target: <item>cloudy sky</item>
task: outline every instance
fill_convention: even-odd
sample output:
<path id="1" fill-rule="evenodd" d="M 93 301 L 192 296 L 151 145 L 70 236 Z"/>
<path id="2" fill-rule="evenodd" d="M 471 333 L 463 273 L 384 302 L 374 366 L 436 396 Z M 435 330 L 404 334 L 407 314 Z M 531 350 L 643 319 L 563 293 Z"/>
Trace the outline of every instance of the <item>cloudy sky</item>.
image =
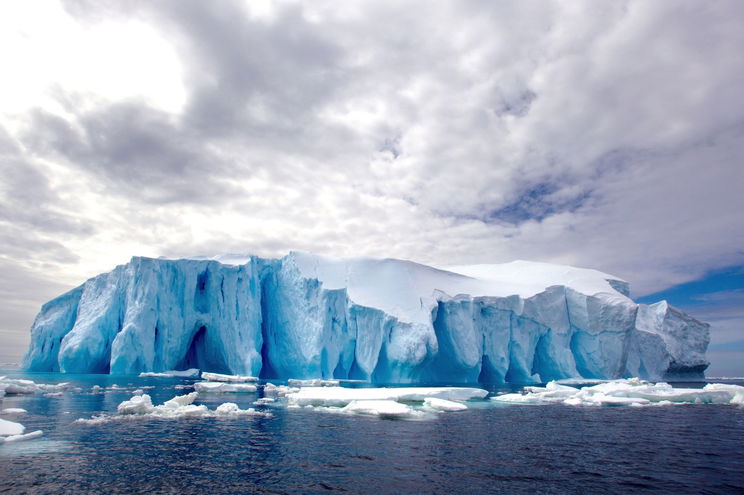
<path id="1" fill-rule="evenodd" d="M 41 303 L 134 255 L 169 257 L 230 252 L 280 256 L 293 249 L 335 256 L 366 255 L 404 258 L 436 265 L 536 260 L 597 268 L 631 281 L 634 297 L 666 298 L 713 324 L 710 374 L 744 374 L 744 29 L 744 7 L 740 1 L 604 1 L 571 2 L 519 1 L 386 2 L 202 1 L 90 1 L 5 2 L 0 8 L 0 265 L 0 362 L 17 361 L 25 348 L 28 329 Z"/>

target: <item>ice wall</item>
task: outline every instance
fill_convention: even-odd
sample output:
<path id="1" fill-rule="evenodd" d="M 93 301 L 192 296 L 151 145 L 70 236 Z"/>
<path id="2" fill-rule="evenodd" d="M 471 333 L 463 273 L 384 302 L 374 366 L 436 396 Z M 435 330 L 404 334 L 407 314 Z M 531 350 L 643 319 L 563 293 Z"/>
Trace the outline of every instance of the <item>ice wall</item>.
<path id="1" fill-rule="evenodd" d="M 637 376 L 650 379 L 701 376 L 707 364 L 708 326 L 661 302 L 647 307 L 629 300 L 627 283 L 597 271 L 522 261 L 499 265 L 467 266 L 441 270 L 401 260 L 360 258 L 330 259 L 302 253 L 291 253 L 278 261 L 253 257 L 176 260 L 137 258 L 45 304 L 33 325 L 31 343 L 23 364 L 27 370 L 126 374 L 196 367 L 206 371 L 258 375 L 268 378 L 350 378 L 382 383 L 531 383 L 566 378 L 615 378 Z"/>

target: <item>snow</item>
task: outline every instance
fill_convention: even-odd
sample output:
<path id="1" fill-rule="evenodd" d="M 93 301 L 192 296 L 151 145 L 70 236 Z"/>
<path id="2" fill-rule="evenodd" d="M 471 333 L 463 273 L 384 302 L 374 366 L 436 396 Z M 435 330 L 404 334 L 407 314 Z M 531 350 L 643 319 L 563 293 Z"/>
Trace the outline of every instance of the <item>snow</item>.
<path id="1" fill-rule="evenodd" d="M 259 378 L 251 376 L 231 375 L 215 373 L 208 372 L 204 372 L 200 375 L 203 380 L 215 382 L 229 382 L 233 383 L 250 382 L 257 382 Z"/>
<path id="2" fill-rule="evenodd" d="M 331 387 L 312 387 L 302 388 L 296 392 L 287 394 L 286 396 L 290 404 L 302 406 L 310 405 L 315 406 L 344 406 L 354 401 L 387 400 L 399 402 L 404 401 L 417 401 L 422 402 L 428 398 L 433 398 L 451 400 L 465 400 L 482 399 L 489 393 L 485 390 L 476 388 L 454 387 L 412 387 L 390 388 L 357 388 Z"/>
<path id="3" fill-rule="evenodd" d="M 197 382 L 193 384 L 194 388 L 197 392 L 233 393 L 252 393 L 257 391 L 257 386 L 252 384 L 240 383 L 214 382 Z"/>
<path id="4" fill-rule="evenodd" d="M 195 378 L 199 377 L 200 370 L 196 368 L 192 368 L 187 370 L 170 370 L 163 372 L 143 372 L 138 375 L 141 377 L 168 377 Z"/>
<path id="5" fill-rule="evenodd" d="M 628 283 L 598 270 L 523 261 L 490 265 L 457 266 L 444 270 L 402 260 L 363 258 L 333 259 L 295 251 L 278 260 L 236 255 L 174 260 L 137 257 L 45 304 L 34 323 L 23 368 L 34 371 L 135 374 L 195 368 L 211 370 L 202 377 L 208 382 L 243 382 L 267 372 L 276 379 L 318 380 L 333 385 L 332 380 L 360 380 L 372 383 L 539 383 L 563 379 L 614 379 L 629 375 L 655 380 L 701 377 L 707 364 L 705 353 L 709 339 L 709 327 L 665 303 L 638 305 L 628 298 Z M 217 376 L 238 376 L 246 379 L 221 379 Z"/>
<path id="6" fill-rule="evenodd" d="M 676 388 L 667 383 L 652 383 L 635 378 L 609 381 L 595 385 L 578 388 L 551 382 L 544 387 L 525 387 L 524 393 L 513 393 L 492 397 L 491 400 L 502 403 L 523 404 L 543 404 L 558 403 L 573 406 L 637 406 L 683 404 L 744 404 L 744 387 L 727 384 L 709 384 L 701 388 Z"/>

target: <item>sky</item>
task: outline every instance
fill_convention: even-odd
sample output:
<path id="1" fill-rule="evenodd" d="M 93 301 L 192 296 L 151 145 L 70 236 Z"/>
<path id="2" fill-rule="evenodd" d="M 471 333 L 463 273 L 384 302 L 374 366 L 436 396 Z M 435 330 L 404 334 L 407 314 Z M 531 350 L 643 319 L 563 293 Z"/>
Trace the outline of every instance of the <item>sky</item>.
<path id="1" fill-rule="evenodd" d="M 630 281 L 633 296 L 647 302 L 665 298 L 711 325 L 710 375 L 744 376 L 744 70 L 744 5 L 739 1 L 357 1 L 159 1 L 51 1 L 2 3 L 0 12 L 0 228 L 0 362 L 18 362 L 27 345 L 29 328 L 41 303 L 136 255 L 172 257 L 240 252 L 275 257 L 296 249 L 331 256 L 373 256 L 402 258 L 439 266 L 525 259 L 595 268 Z"/>

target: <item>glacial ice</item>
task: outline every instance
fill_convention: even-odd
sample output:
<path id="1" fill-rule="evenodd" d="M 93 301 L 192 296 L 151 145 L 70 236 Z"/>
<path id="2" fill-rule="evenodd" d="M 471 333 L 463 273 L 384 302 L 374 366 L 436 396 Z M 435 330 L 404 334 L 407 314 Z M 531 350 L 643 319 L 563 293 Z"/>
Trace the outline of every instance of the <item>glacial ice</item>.
<path id="1" fill-rule="evenodd" d="M 29 440 L 40 437 L 44 434 L 42 430 L 36 430 L 29 433 L 8 436 L 3 438 L 4 443 L 8 443 Z"/>
<path id="2" fill-rule="evenodd" d="M 364 415 L 377 416 L 384 418 L 403 418 L 416 416 L 417 412 L 407 405 L 391 400 L 355 400 L 346 405 L 340 412 L 347 413 Z"/>
<path id="3" fill-rule="evenodd" d="M 10 436 L 23 434 L 25 428 L 22 424 L 2 419 L 0 419 L 0 437 Z"/>
<path id="4" fill-rule="evenodd" d="M 651 305 L 635 304 L 629 297 L 628 283 L 595 270 L 521 261 L 496 265 L 458 266 L 443 270 L 402 260 L 360 258 L 334 259 L 294 252 L 280 259 L 229 256 L 212 259 L 171 260 L 136 257 L 45 304 L 33 324 L 30 345 L 22 366 L 31 371 L 132 374 L 198 368 L 210 373 L 278 379 L 360 380 L 376 384 L 409 383 L 539 383 L 569 378 L 614 379 L 635 376 L 653 380 L 703 376 L 709 327 L 663 302 Z"/>
<path id="5" fill-rule="evenodd" d="M 9 420 L 0 419 L 0 444 L 33 439 L 43 435 L 43 431 L 37 430 L 29 433 L 25 433 L 25 426 L 19 423 L 8 421 Z"/>
<path id="6" fill-rule="evenodd" d="M 35 383 L 34 381 L 25 379 L 14 379 L 3 376 L 0 379 L 0 397 L 6 395 L 27 395 L 39 393 L 60 393 L 70 387 L 69 383 L 51 384 Z"/>
<path id="7" fill-rule="evenodd" d="M 699 389 L 687 388 L 676 388 L 667 383 L 652 383 L 635 378 L 622 380 L 615 380 L 581 388 L 550 382 L 544 387 L 524 387 L 524 393 L 513 393 L 496 396 L 490 399 L 495 402 L 517 404 L 544 404 L 557 403 L 574 406 L 635 406 L 685 404 L 744 404 L 744 387 L 731 384 L 708 384 Z"/>
<path id="8" fill-rule="evenodd" d="M 182 396 L 176 396 L 160 405 L 153 405 L 151 397 L 147 394 L 134 396 L 130 399 L 122 402 L 118 406 L 116 415 L 103 414 L 89 419 L 78 419 L 75 423 L 84 424 L 100 424 L 115 420 L 127 418 L 164 418 L 168 419 L 185 418 L 225 417 L 258 416 L 271 417 L 270 413 L 257 411 L 252 408 L 241 409 L 234 403 L 227 402 L 220 405 L 214 410 L 210 410 L 206 405 L 195 405 L 194 401 L 199 397 L 199 392 L 193 392 Z"/>
<path id="9" fill-rule="evenodd" d="M 456 402 L 444 399 L 441 399 L 433 397 L 427 397 L 424 401 L 424 406 L 425 406 L 438 411 L 449 412 L 461 411 L 469 409 L 466 405 L 460 402 Z"/>
<path id="10" fill-rule="evenodd" d="M 237 375 L 231 375 L 206 372 L 201 373 L 201 378 L 206 381 L 218 382 L 240 383 L 245 382 L 256 382 L 260 380 L 256 377 Z"/>
<path id="11" fill-rule="evenodd" d="M 354 401 L 380 401 L 387 400 L 399 402 L 423 402 L 428 398 L 444 399 L 454 401 L 464 401 L 485 398 L 489 393 L 485 390 L 476 388 L 460 387 L 410 387 L 388 388 L 355 388 L 333 387 L 311 387 L 303 388 L 296 392 L 286 394 L 289 403 L 301 406 L 344 406 Z"/>
<path id="12" fill-rule="evenodd" d="M 16 415 L 25 414 L 28 412 L 24 409 L 20 408 L 5 408 L 1 410 L 0 409 L 0 414 L 9 415 Z"/>
<path id="13" fill-rule="evenodd" d="M 162 372 L 142 372 L 138 375 L 141 377 L 160 377 L 171 378 L 175 377 L 186 378 L 198 378 L 200 373 L 200 369 L 192 368 L 187 370 L 170 370 Z"/>
<path id="14" fill-rule="evenodd" d="M 252 393 L 257 391 L 257 386 L 253 384 L 241 383 L 215 382 L 206 381 L 202 382 L 197 382 L 193 384 L 194 389 L 198 392 L 204 393 L 208 392 L 223 393 Z"/>

